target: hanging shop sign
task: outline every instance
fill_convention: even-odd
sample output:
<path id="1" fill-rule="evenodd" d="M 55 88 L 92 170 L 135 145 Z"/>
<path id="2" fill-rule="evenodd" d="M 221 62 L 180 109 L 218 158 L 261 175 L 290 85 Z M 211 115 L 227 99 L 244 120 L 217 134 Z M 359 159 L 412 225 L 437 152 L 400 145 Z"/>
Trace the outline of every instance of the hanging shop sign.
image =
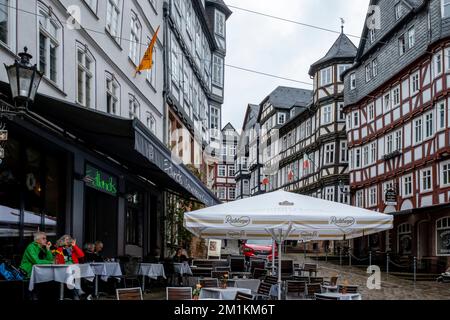
<path id="1" fill-rule="evenodd" d="M 388 189 L 387 188 L 385 195 L 385 201 L 386 205 L 396 206 L 397 204 L 397 192 L 392 188 Z"/>
<path id="2" fill-rule="evenodd" d="M 102 192 L 110 195 L 117 196 L 118 190 L 118 182 L 117 178 L 89 164 L 86 164 L 86 169 L 85 176 L 84 180 L 87 186 Z"/>
<path id="3" fill-rule="evenodd" d="M 439 255 L 446 256 L 450 256 L 450 229 L 445 229 L 441 230 L 437 230 L 437 254 Z"/>

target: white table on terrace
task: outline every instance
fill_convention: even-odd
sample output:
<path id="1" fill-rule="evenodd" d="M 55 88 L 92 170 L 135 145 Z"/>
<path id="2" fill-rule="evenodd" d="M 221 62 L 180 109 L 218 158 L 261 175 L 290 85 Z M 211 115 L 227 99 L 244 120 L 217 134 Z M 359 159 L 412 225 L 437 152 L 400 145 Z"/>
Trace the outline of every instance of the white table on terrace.
<path id="1" fill-rule="evenodd" d="M 119 263 L 111 262 L 113 263 L 108 263 L 104 262 L 106 263 L 90 263 L 90 265 L 95 275 L 95 292 L 94 290 L 95 297 L 98 297 L 98 279 L 100 276 L 102 280 L 106 282 L 106 280 L 107 282 L 109 277 L 118 277 L 122 276 L 122 272 Z"/>
<path id="2" fill-rule="evenodd" d="M 155 280 L 159 277 L 164 277 L 162 278 L 166 279 L 166 277 L 163 264 L 142 263 L 140 265 L 138 274 L 142 276 L 142 291 L 145 292 L 145 277 L 148 277 Z"/>
<path id="3" fill-rule="evenodd" d="M 233 279 L 232 280 L 228 280 L 228 283 L 233 286 L 237 288 L 244 288 L 249 289 L 253 292 L 257 292 L 261 282 L 261 280 L 257 279 L 236 279 L 238 280 Z"/>
<path id="4" fill-rule="evenodd" d="M 347 294 L 338 293 L 334 292 L 329 292 L 325 293 L 321 293 L 320 295 L 332 298 L 336 298 L 339 300 L 362 300 L 361 294 L 357 293 Z"/>
<path id="5" fill-rule="evenodd" d="M 76 289 L 81 289 L 80 283 L 79 279 L 84 278 L 90 281 L 94 280 L 95 276 L 94 272 L 89 264 L 63 265 L 50 264 L 48 265 L 33 265 L 29 286 L 30 291 L 34 291 L 34 285 L 38 283 L 50 282 L 53 281 L 61 283 L 60 288 L 60 300 L 64 300 L 64 283 Z"/>
<path id="6" fill-rule="evenodd" d="M 173 263 L 174 268 L 174 272 L 182 276 L 188 275 L 192 276 L 193 274 L 191 269 L 188 263 L 186 262 L 184 263 Z"/>
<path id="7" fill-rule="evenodd" d="M 199 298 L 200 300 L 213 298 L 211 299 L 228 300 L 235 300 L 237 292 L 241 292 L 247 294 L 251 294 L 251 290 L 250 289 L 242 288 L 236 288 L 232 287 L 234 288 L 202 288 L 200 294 Z"/>

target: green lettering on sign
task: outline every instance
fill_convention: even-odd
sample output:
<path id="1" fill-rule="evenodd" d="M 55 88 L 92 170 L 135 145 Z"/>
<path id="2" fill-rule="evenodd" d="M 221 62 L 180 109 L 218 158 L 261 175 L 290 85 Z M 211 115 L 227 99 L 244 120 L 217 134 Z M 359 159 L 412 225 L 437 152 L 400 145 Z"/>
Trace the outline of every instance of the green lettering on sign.
<path id="1" fill-rule="evenodd" d="M 88 164 L 86 166 L 86 172 L 85 181 L 87 186 L 93 188 L 97 190 L 111 195 L 116 196 L 118 191 L 117 186 L 117 178 L 114 177 Z"/>

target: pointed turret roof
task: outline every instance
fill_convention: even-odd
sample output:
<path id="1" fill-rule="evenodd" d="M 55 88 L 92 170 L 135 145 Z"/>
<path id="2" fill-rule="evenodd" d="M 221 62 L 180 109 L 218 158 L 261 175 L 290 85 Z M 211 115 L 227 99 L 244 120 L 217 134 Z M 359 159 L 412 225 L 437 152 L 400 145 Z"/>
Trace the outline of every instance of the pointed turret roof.
<path id="1" fill-rule="evenodd" d="M 340 60 L 351 60 L 351 63 L 356 56 L 357 52 L 357 48 L 349 38 L 342 32 L 338 38 L 329 50 L 325 56 L 313 64 L 311 66 L 309 73 L 313 77 L 316 71 L 320 67 L 333 61 Z"/>

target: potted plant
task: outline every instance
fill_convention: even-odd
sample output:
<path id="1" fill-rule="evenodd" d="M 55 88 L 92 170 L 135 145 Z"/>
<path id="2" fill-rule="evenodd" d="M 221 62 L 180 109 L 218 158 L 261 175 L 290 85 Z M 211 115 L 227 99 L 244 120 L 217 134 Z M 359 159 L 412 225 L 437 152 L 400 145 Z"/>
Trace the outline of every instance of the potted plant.
<path id="1" fill-rule="evenodd" d="M 222 288 L 225 288 L 223 289 L 227 288 L 229 278 L 229 274 L 228 273 L 224 273 L 221 278 L 221 282 Z"/>
<path id="2" fill-rule="evenodd" d="M 199 296 L 201 292 L 201 288 L 202 288 L 201 284 L 197 284 L 195 289 L 194 289 L 192 293 L 193 295 L 193 299 L 195 300 L 199 300 Z"/>

